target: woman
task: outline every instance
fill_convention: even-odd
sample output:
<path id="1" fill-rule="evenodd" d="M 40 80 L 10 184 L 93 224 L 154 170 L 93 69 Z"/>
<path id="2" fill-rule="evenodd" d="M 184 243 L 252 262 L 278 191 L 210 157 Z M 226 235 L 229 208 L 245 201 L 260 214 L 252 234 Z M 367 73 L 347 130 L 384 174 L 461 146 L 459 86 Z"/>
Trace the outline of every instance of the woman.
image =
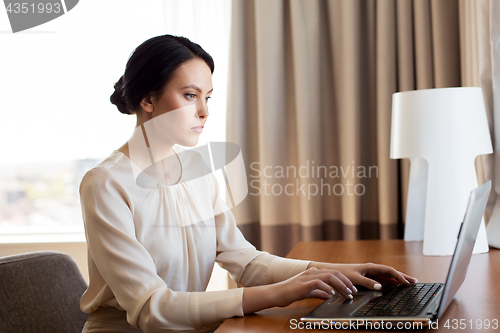
<path id="1" fill-rule="evenodd" d="M 258 251 L 246 241 L 237 227 L 233 215 L 221 198 L 215 178 L 211 173 L 204 172 L 203 161 L 197 153 L 189 154 L 177 145 L 195 147 L 209 115 L 207 103 L 212 91 L 213 60 L 200 46 L 182 37 L 164 35 L 149 39 L 138 47 L 128 60 L 124 74 L 116 84 L 110 101 L 123 113 L 137 115 L 137 126 L 130 140 L 84 176 L 80 187 L 81 201 L 88 245 L 90 283 L 81 300 L 81 310 L 91 314 L 82 332 L 173 332 L 210 329 L 226 318 L 238 316 L 275 306 L 284 306 L 307 297 L 327 298 L 336 292 L 348 299 L 356 292 L 355 284 L 378 290 L 381 282 L 391 281 L 406 284 L 417 280 L 390 267 L 372 264 L 335 264 L 286 259 Z M 205 293 L 214 262 L 218 262 L 243 288 Z"/>

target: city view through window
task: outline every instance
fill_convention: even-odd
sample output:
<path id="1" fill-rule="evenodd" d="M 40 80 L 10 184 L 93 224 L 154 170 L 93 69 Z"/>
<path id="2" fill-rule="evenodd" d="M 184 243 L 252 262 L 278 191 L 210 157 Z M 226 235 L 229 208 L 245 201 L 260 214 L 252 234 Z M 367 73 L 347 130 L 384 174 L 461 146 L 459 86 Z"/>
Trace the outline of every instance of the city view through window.
<path id="1" fill-rule="evenodd" d="M 46 163 L 30 163 L 6 166 L 0 167 L 0 230 L 20 230 L 26 227 L 42 227 L 46 226 L 55 227 L 82 226 L 78 190 L 81 179 L 86 172 L 100 162 L 98 159 L 90 159 L 80 159 L 70 162 Z"/>

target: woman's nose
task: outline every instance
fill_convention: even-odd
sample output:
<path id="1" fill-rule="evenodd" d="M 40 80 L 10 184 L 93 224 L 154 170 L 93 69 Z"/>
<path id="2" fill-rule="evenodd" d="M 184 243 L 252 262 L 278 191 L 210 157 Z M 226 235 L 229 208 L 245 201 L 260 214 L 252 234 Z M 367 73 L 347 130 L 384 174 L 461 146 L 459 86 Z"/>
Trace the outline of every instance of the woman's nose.
<path id="1" fill-rule="evenodd" d="M 202 102 L 197 108 L 198 119 L 199 118 L 204 119 L 208 117 L 209 113 L 207 104 Z"/>

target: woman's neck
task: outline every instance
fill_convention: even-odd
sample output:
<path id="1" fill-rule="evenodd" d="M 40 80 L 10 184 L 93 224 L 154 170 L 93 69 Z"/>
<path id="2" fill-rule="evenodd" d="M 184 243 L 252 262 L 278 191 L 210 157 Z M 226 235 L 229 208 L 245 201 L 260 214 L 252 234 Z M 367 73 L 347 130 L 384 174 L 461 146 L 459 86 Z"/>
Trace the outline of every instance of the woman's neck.
<path id="1" fill-rule="evenodd" d="M 144 172 L 157 181 L 165 185 L 172 185 L 178 183 L 182 175 L 182 165 L 177 155 L 173 149 L 174 144 L 168 144 L 151 134 L 148 136 L 143 126 L 137 127 L 129 140 L 117 150 L 126 156 L 139 168 L 140 172 Z"/>

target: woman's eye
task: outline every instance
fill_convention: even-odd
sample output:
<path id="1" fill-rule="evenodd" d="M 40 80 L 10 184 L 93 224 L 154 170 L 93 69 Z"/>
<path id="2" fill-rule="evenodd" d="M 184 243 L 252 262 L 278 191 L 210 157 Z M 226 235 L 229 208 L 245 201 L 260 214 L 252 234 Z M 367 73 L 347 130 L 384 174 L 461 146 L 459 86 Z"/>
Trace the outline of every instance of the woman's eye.
<path id="1" fill-rule="evenodd" d="M 196 98 L 196 94 L 192 93 L 186 93 L 185 95 L 187 99 L 192 100 L 194 100 Z"/>
<path id="2" fill-rule="evenodd" d="M 206 96 L 206 102 L 208 102 L 208 101 L 211 97 L 212 96 L 208 96 L 207 98 Z"/>

